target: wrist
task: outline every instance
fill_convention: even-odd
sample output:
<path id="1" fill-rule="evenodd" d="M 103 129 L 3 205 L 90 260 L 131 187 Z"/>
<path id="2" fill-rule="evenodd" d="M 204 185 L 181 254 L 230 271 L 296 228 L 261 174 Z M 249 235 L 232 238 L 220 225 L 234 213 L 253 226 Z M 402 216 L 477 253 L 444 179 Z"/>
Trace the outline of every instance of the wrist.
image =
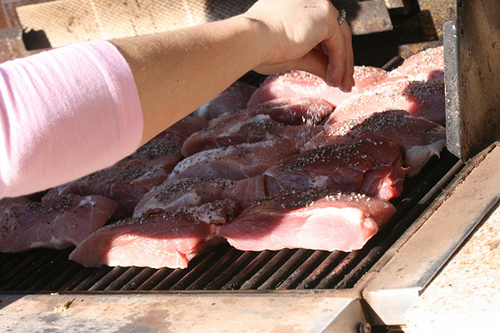
<path id="1" fill-rule="evenodd" d="M 274 43 L 272 40 L 272 29 L 265 23 L 262 20 L 244 14 L 234 17 L 234 19 L 239 21 L 242 27 L 248 31 L 249 40 L 247 45 L 249 54 L 252 54 L 251 65 L 251 69 L 254 69 L 263 65 L 271 61 L 274 48 Z"/>

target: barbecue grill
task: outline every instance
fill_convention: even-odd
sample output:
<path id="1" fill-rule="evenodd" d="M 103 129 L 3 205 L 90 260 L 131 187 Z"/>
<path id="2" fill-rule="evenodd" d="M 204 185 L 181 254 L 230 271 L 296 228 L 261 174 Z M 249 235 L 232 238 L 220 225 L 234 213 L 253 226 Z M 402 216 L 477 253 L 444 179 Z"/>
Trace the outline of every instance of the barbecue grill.
<path id="1" fill-rule="evenodd" d="M 479 65 L 495 40 L 477 52 L 480 60 L 468 51 L 473 40 L 467 32 L 480 30 L 477 24 L 487 25 L 493 22 L 483 19 L 471 5 L 464 1 L 334 1 L 338 8 L 347 8 L 353 29 L 356 64 L 380 66 L 390 69 L 400 64 L 403 58 L 429 46 L 445 44 L 448 148 L 437 158 L 433 158 L 417 177 L 406 180 L 402 196 L 393 201 L 398 213 L 360 250 L 348 253 L 293 249 L 257 252 L 238 251 L 225 243 L 193 259 L 186 269 L 123 267 L 86 268 L 67 259 L 71 250 L 35 250 L 24 253 L 0 254 L 0 318 L 4 309 L 14 316 L 15 321 L 2 321 L 0 325 L 4 330 L 27 331 L 33 326 L 43 330 L 119 332 L 177 331 L 306 332 L 343 332 L 396 331 L 405 326 L 404 313 L 411 307 L 446 262 L 497 204 L 500 197 L 498 186 L 500 179 L 500 149 L 494 128 L 499 123 L 497 94 L 488 97 L 486 111 L 479 115 L 493 123 L 492 129 L 477 133 L 467 110 L 478 94 L 491 93 L 490 87 L 478 86 L 476 90 L 464 92 L 469 80 L 491 74 Z M 499 13 L 500 5 L 483 0 L 479 9 Z M 240 80 L 258 85 L 263 78 L 250 72 Z M 465 70 L 465 64 L 478 59 L 476 72 Z M 499 62 L 491 60 L 493 72 L 500 67 Z M 431 30 L 429 19 L 436 25 Z"/>

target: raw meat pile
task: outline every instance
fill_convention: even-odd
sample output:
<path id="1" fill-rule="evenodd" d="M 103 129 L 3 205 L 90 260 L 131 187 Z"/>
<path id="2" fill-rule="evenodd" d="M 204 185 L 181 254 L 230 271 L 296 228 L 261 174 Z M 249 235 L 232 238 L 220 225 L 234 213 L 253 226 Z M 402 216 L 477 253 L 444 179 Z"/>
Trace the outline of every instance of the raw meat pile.
<path id="1" fill-rule="evenodd" d="M 0 252 L 17 252 L 39 247 L 55 248 L 76 247 L 69 258 L 86 266 L 110 265 L 185 268 L 191 259 L 221 242 L 227 242 L 237 249 L 247 251 L 277 250 L 287 248 L 351 251 L 360 249 L 397 211 L 390 200 L 401 195 L 405 178 L 416 176 L 432 156 L 439 155 L 445 145 L 444 66 L 443 48 L 439 47 L 416 54 L 393 71 L 361 66 L 355 68 L 355 87 L 350 94 L 328 85 L 320 78 L 306 72 L 292 71 L 270 76 L 258 87 L 238 82 L 189 116 L 165 131 L 133 154 L 109 168 L 35 196 L 1 200 Z"/>

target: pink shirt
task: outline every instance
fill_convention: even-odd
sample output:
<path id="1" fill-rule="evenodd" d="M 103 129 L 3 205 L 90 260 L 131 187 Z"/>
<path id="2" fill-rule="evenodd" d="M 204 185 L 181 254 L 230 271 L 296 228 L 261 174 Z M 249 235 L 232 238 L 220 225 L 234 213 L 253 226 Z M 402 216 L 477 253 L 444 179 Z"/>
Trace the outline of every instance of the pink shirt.
<path id="1" fill-rule="evenodd" d="M 117 49 L 110 42 L 94 41 L 73 45 L 4 63 L 0 67 L 0 197 L 13 197 L 35 192 L 62 184 L 111 165 L 134 152 L 138 147 L 142 138 L 143 124 L 142 112 L 136 86 L 129 66 Z"/>

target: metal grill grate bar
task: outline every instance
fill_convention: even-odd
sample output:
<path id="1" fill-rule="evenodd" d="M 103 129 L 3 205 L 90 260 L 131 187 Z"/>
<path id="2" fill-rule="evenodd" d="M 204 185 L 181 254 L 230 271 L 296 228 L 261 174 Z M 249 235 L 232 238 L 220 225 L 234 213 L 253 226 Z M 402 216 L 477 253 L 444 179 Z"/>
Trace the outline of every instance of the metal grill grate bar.
<path id="1" fill-rule="evenodd" d="M 252 290 L 256 289 L 264 283 L 278 268 L 282 266 L 287 259 L 292 255 L 294 251 L 289 249 L 284 249 L 280 251 L 268 251 L 274 254 L 271 259 L 256 272 L 255 272 L 253 276 L 243 283 L 240 289 L 247 290 Z"/>
<path id="2" fill-rule="evenodd" d="M 277 289 L 281 284 L 287 277 L 294 274 L 294 272 L 297 272 L 297 268 L 305 261 L 312 251 L 310 250 L 298 249 L 291 253 L 288 260 L 281 265 L 280 265 L 278 269 L 263 283 L 256 289 L 262 290 Z"/>
<path id="3" fill-rule="evenodd" d="M 156 271 L 155 269 L 146 267 L 147 268 L 144 268 L 134 277 L 121 288 L 120 290 L 126 291 L 131 290 L 139 290 L 140 286 L 141 286 L 149 279 L 154 275 Z"/>
<path id="4" fill-rule="evenodd" d="M 205 289 L 210 290 L 219 290 L 229 283 L 231 279 L 239 273 L 236 272 L 241 272 L 243 268 L 247 266 L 249 262 L 255 258 L 257 254 L 254 252 L 245 252 L 237 251 L 238 257 L 223 271 L 219 274 L 218 278 L 208 282 Z M 226 289 L 234 289 L 232 288 L 223 288 Z"/>
<path id="5" fill-rule="evenodd" d="M 330 253 L 326 251 L 318 251 L 313 252 L 287 279 L 276 288 L 281 290 L 288 289 L 306 289 L 308 288 L 300 288 L 301 284 L 309 277 L 316 279 L 316 275 L 314 273 L 317 267 L 322 263 L 323 263 Z"/>
<path id="6" fill-rule="evenodd" d="M 251 261 L 237 274 L 227 283 L 220 289 L 225 290 L 235 290 L 242 289 L 241 286 L 259 270 L 264 264 L 270 260 L 273 255 L 273 253 L 269 251 L 264 251 L 259 253 L 251 253 L 255 255 Z"/>

